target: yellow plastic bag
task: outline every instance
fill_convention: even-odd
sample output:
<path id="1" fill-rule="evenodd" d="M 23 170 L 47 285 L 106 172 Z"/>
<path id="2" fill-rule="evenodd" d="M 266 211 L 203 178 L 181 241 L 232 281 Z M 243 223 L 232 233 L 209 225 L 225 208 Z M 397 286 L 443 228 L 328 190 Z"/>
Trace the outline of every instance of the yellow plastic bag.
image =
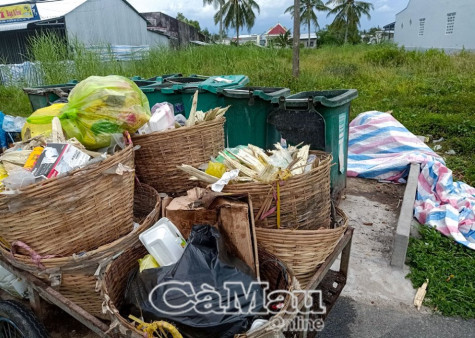
<path id="1" fill-rule="evenodd" d="M 43 135 L 47 138 L 51 134 L 52 130 L 52 126 L 51 122 L 43 124 L 34 124 L 27 121 L 24 125 L 21 132 L 21 137 L 23 141 L 25 141 L 39 135 Z M 43 116 L 50 117 L 55 117 L 60 115 L 61 110 L 65 105 L 65 103 L 58 103 L 47 107 L 41 108 L 32 113 L 29 117 L 39 117 Z"/>
<path id="2" fill-rule="evenodd" d="M 211 162 L 211 160 L 208 164 L 208 166 L 205 172 L 210 175 L 214 176 L 218 178 L 221 178 L 226 171 L 226 167 L 223 163 Z"/>
<path id="3" fill-rule="evenodd" d="M 92 76 L 82 81 L 73 88 L 68 98 L 69 103 L 64 106 L 59 117 L 63 130 L 68 138 L 76 138 L 87 148 L 92 150 L 110 146 L 111 140 L 111 134 L 126 132 L 134 133 L 150 119 L 151 114 L 148 99 L 134 82 L 124 77 L 112 75 L 107 77 Z M 52 117 L 29 117 L 26 122 L 38 124 L 51 122 Z"/>
<path id="4" fill-rule="evenodd" d="M 0 191 L 2 191 L 4 190 L 4 186 L 2 182 L 3 180 L 4 179 L 8 177 L 8 174 L 4 167 L 2 163 L 0 163 Z"/>
<path id="5" fill-rule="evenodd" d="M 138 259 L 139 265 L 139 272 L 142 272 L 143 270 L 161 267 L 159 265 L 153 257 L 152 255 L 148 254 L 143 257 L 144 258 Z"/>

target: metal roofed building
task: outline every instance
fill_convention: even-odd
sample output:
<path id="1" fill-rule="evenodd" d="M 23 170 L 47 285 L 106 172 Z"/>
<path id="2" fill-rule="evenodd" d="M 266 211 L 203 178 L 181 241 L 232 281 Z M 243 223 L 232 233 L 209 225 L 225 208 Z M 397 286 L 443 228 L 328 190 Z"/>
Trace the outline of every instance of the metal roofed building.
<path id="1" fill-rule="evenodd" d="M 29 2 L 21 2 L 10 5 L 0 6 L 0 58 L 2 62 L 13 63 L 19 63 L 27 60 L 29 39 L 40 31 L 54 31 L 72 41 L 76 39 L 87 47 L 108 46 L 118 46 L 145 49 L 143 48 L 159 45 L 169 45 L 169 38 L 161 33 L 147 30 L 148 21 L 132 6 L 125 0 L 60 0 L 39 3 Z M 14 14 L 10 18 L 2 18 L 2 12 Z M 31 13 L 27 12 L 30 7 Z"/>

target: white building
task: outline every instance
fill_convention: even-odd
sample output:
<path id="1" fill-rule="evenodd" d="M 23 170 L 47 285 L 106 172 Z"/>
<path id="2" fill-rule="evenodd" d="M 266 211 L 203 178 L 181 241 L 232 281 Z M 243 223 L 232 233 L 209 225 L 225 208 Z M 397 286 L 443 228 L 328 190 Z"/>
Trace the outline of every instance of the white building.
<path id="1" fill-rule="evenodd" d="M 304 45 L 304 47 L 309 48 L 316 48 L 317 46 L 317 34 L 315 33 L 310 33 L 310 43 L 309 40 L 309 33 L 302 33 L 300 36 L 300 43 Z"/>
<path id="2" fill-rule="evenodd" d="M 475 50 L 475 0 L 409 0 L 407 7 L 396 15 L 396 22 L 394 30 L 394 41 L 407 49 L 418 49 L 423 50 L 433 48 L 443 49 L 447 51 L 455 51 L 463 49 L 470 50 Z"/>

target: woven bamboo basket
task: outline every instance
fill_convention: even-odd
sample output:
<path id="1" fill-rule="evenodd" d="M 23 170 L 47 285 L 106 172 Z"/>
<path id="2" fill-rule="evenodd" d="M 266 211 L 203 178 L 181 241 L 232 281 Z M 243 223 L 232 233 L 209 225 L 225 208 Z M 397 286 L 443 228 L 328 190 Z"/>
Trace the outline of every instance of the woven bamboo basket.
<path id="1" fill-rule="evenodd" d="M 157 192 L 149 186 L 142 184 L 136 186 L 134 202 L 134 221 L 139 224 L 134 230 L 130 224 L 128 234 L 115 241 L 90 252 L 85 253 L 79 256 L 75 255 L 69 257 L 51 258 L 42 259 L 39 266 L 33 262 L 30 256 L 18 254 L 14 256 L 6 249 L 1 246 L 0 250 L 4 258 L 17 267 L 33 273 L 44 281 L 53 285 L 56 280 L 60 284 L 56 287 L 60 293 L 90 313 L 102 319 L 108 319 L 102 312 L 102 299 L 96 290 L 99 277 L 109 262 L 117 255 L 131 247 L 136 246 L 139 242 L 138 235 L 151 226 L 157 221 L 160 215 L 160 198 Z M 57 280 L 60 275 L 60 281 Z"/>
<path id="2" fill-rule="evenodd" d="M 133 143 L 141 147 L 136 152 L 135 156 L 137 174 L 141 181 L 153 187 L 160 193 L 166 193 L 172 195 L 184 193 L 188 190 L 198 185 L 198 183 L 189 180 L 189 175 L 176 168 L 182 164 L 188 164 L 194 166 L 198 166 L 209 161 L 212 156 L 216 156 L 224 147 L 224 118 L 219 118 L 215 120 L 190 127 L 180 128 L 162 132 L 156 132 L 145 135 L 137 135 L 133 137 Z"/>
<path id="3" fill-rule="evenodd" d="M 128 337 L 144 337 L 143 332 L 137 330 L 129 320 L 123 317 L 119 310 L 122 306 L 125 289 L 130 272 L 138 267 L 137 260 L 143 257 L 147 252 L 145 248 L 140 245 L 125 252 L 108 266 L 104 274 L 102 285 L 103 296 L 105 301 L 104 306 L 105 310 L 109 315 L 112 322 L 111 326 L 121 334 Z M 260 249 L 259 254 L 261 280 L 269 282 L 270 289 L 268 292 L 275 290 L 300 290 L 299 284 L 292 272 L 286 265 L 273 255 Z M 284 301 L 284 305 L 277 314 L 271 318 L 278 318 L 280 323 L 290 322 L 296 315 L 284 314 L 292 306 L 290 297 L 288 295 Z M 269 323 L 254 331 L 238 335 L 236 337 L 260 337 L 276 329 Z"/>
<path id="4" fill-rule="evenodd" d="M 330 196 L 330 171 L 332 159 L 331 154 L 319 151 L 311 151 L 310 153 L 318 156 L 311 171 L 305 174 L 295 176 L 285 181 L 280 181 L 281 219 L 281 224 L 280 229 L 301 229 L 312 230 L 318 228 L 328 228 L 330 224 L 331 201 Z M 234 193 L 249 193 L 252 199 L 256 227 L 273 229 L 277 229 L 277 217 L 275 211 L 264 218 L 260 215 L 265 215 L 267 210 L 276 206 L 276 183 L 272 185 L 268 184 L 252 182 L 253 183 L 242 183 L 228 184 L 223 190 L 223 192 Z"/>
<path id="5" fill-rule="evenodd" d="M 11 244 L 15 241 L 21 241 L 41 255 L 50 255 L 65 256 L 94 249 L 118 239 L 129 232 L 133 219 L 134 172 L 125 170 L 121 175 L 115 173 L 115 169 L 122 165 L 134 169 L 134 158 L 133 149 L 130 145 L 123 150 L 109 157 L 103 161 L 74 171 L 63 177 L 49 179 L 27 187 L 21 190 L 20 194 L 10 195 L 0 195 L 0 235 L 2 239 Z M 21 253 L 27 253 L 23 249 L 19 249 Z"/>
<path id="6" fill-rule="evenodd" d="M 256 234 L 258 245 L 267 251 L 272 253 L 288 265 L 294 272 L 302 287 L 305 288 L 317 269 L 333 251 L 347 227 L 348 219 L 344 212 L 337 208 L 336 211 L 336 218 L 333 229 L 304 230 L 272 229 L 256 228 Z"/>

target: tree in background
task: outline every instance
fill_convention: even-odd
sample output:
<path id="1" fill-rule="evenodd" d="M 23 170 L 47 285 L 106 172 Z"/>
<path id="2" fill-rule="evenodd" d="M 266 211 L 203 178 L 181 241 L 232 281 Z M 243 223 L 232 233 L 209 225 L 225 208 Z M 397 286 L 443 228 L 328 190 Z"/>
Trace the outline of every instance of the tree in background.
<path id="1" fill-rule="evenodd" d="M 221 13 L 222 6 L 225 4 L 224 0 L 203 0 L 203 5 L 209 4 L 212 5 L 215 10 L 219 8 L 218 12 L 215 14 Z M 219 15 L 219 33 L 221 44 L 223 40 L 223 16 L 221 15 Z"/>
<path id="2" fill-rule="evenodd" d="M 290 30 L 287 30 L 283 35 L 282 33 L 277 37 L 271 41 L 271 44 L 276 45 L 282 48 L 292 47 L 292 39 Z"/>
<path id="3" fill-rule="evenodd" d="M 299 77 L 300 69 L 299 59 L 300 51 L 300 15 L 294 15 L 293 22 L 293 26 L 294 32 L 293 36 L 292 57 L 292 75 L 295 79 Z M 300 8 L 300 0 L 294 0 L 294 8 Z"/>
<path id="4" fill-rule="evenodd" d="M 310 46 L 310 27 L 312 23 L 316 30 L 319 26 L 317 16 L 315 11 L 326 11 L 331 10 L 323 2 L 323 0 L 301 0 L 300 5 L 300 19 L 301 23 L 307 24 L 308 30 L 308 41 L 307 46 Z M 288 7 L 285 11 L 285 13 L 290 13 L 293 18 L 294 14 L 294 5 Z"/>
<path id="5" fill-rule="evenodd" d="M 199 22 L 195 20 L 191 20 L 186 18 L 183 14 L 184 13 L 178 12 L 177 15 L 176 19 L 190 25 L 194 27 L 199 31 L 201 32 L 201 30 Z"/>
<path id="6" fill-rule="evenodd" d="M 345 30 L 345 26 L 336 24 L 331 24 L 327 25 L 318 32 L 318 37 L 320 46 L 325 45 L 344 45 Z M 348 32 L 347 43 L 352 44 L 356 44 L 361 42 L 361 37 L 360 32 L 356 29 L 350 29 Z"/>
<path id="7" fill-rule="evenodd" d="M 223 22 L 225 27 L 227 28 L 231 27 L 236 29 L 237 45 L 239 45 L 239 29 L 245 26 L 250 30 L 254 25 L 256 16 L 254 10 L 260 13 L 260 8 L 258 4 L 253 0 L 227 0 L 218 12 L 214 16 L 215 23 L 218 23 L 221 17 L 223 18 Z"/>
<path id="8" fill-rule="evenodd" d="M 348 41 L 348 34 L 349 30 L 356 31 L 360 24 L 360 20 L 362 15 L 366 15 L 370 19 L 371 17 L 369 12 L 374 8 L 373 4 L 368 2 L 351 0 L 331 0 L 326 3 L 327 6 L 334 6 L 328 13 L 327 17 L 334 14 L 336 15 L 334 19 L 332 24 L 335 28 L 339 28 L 344 27 L 345 29 L 344 43 L 346 44 Z"/>

